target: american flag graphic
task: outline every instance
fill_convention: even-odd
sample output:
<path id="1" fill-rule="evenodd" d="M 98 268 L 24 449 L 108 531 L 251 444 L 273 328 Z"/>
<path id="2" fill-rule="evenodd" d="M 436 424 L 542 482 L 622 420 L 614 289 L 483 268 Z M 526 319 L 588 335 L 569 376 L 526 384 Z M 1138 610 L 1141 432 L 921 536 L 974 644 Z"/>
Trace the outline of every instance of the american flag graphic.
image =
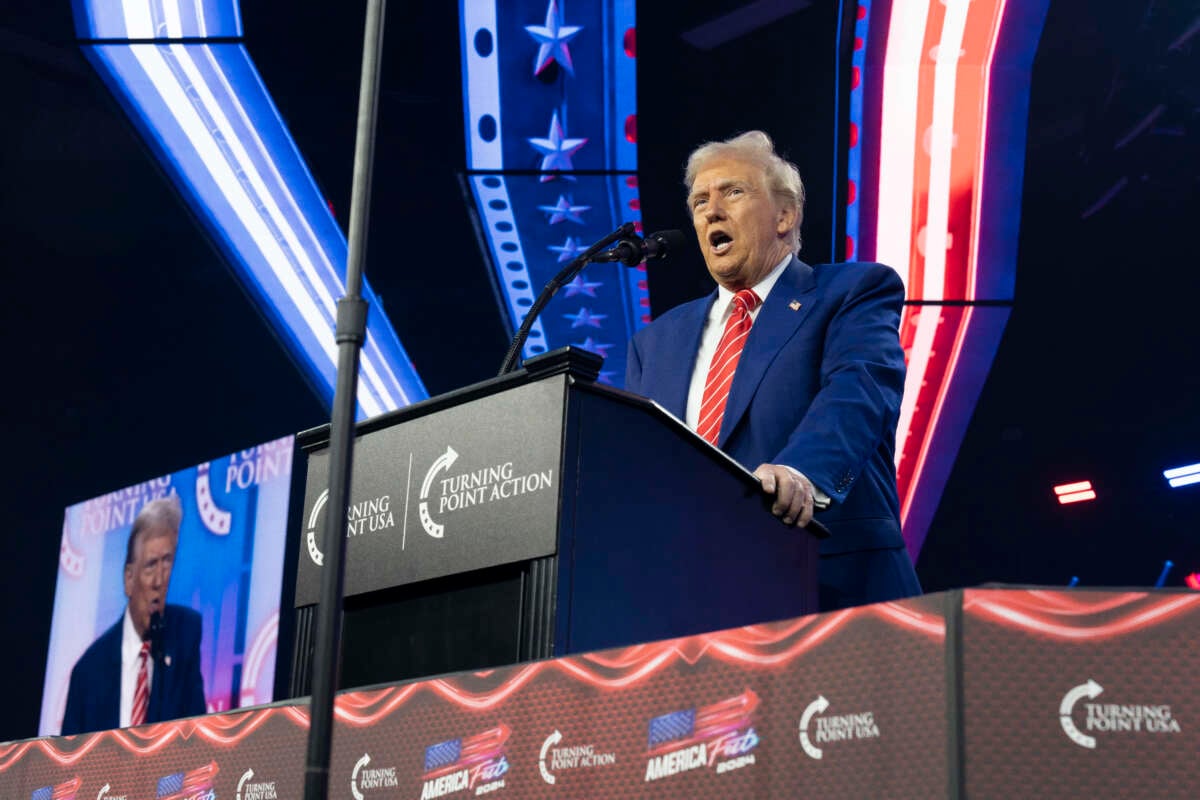
<path id="1" fill-rule="evenodd" d="M 451 772 L 491 760 L 501 755 L 505 743 L 512 732 L 507 725 L 501 725 L 468 738 L 459 738 L 438 743 L 426 748 L 423 780 L 430 780 Z"/>
<path id="2" fill-rule="evenodd" d="M 708 740 L 729 732 L 749 727 L 753 713 L 759 704 L 759 698 L 752 690 L 748 689 L 741 694 L 700 708 L 675 711 L 651 719 L 648 728 L 648 750 L 651 755 Z"/>
<path id="3" fill-rule="evenodd" d="M 214 779 L 220 768 L 215 761 L 207 765 L 189 771 L 170 774 L 159 779 L 157 787 L 156 800 L 193 800 L 198 794 L 211 792 Z"/>
<path id="4" fill-rule="evenodd" d="M 55 785 L 44 786 L 34 790 L 31 794 L 31 800 L 75 800 L 76 794 L 81 784 L 81 778 L 75 777 L 68 781 Z"/>

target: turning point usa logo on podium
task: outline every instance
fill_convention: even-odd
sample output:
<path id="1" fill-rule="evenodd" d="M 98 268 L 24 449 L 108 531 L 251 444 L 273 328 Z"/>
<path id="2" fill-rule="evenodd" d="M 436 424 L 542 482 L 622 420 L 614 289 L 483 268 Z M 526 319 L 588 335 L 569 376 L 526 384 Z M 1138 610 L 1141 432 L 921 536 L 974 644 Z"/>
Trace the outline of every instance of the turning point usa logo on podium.
<path id="1" fill-rule="evenodd" d="M 345 594 L 350 595 L 553 554 L 557 543 L 564 381 L 549 379 L 432 413 L 360 436 L 356 442 L 346 529 Z M 325 556 L 328 518 L 328 450 L 309 454 L 296 598 L 297 607 L 316 603 Z"/>

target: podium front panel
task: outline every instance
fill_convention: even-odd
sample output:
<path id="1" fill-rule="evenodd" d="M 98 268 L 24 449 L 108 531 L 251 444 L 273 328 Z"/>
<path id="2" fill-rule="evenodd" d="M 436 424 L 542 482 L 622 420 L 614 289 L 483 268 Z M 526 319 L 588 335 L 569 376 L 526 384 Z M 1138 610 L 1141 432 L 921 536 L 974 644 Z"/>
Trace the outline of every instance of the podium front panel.
<path id="1" fill-rule="evenodd" d="M 556 552 L 566 376 L 556 376 L 427 414 L 362 435 L 356 440 L 348 517 L 345 582 L 347 596 L 549 555 Z M 329 460 L 327 449 L 309 455 L 297 579 L 296 606 L 312 605 L 318 601 L 325 528 Z"/>

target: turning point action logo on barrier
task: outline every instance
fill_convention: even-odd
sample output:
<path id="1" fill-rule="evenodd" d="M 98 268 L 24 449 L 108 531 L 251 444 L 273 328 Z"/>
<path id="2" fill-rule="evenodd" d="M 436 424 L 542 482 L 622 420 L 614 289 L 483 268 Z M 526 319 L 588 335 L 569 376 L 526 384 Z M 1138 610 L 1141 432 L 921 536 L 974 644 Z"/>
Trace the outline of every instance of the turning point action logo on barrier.
<path id="1" fill-rule="evenodd" d="M 1096 749 L 1097 738 L 1083 731 L 1103 733 L 1177 733 L 1181 731 L 1179 721 L 1173 717 L 1171 706 L 1167 704 L 1132 704 L 1078 702 L 1084 699 L 1095 700 L 1105 689 L 1090 677 L 1085 683 L 1076 686 L 1067 691 L 1059 704 L 1060 724 L 1065 734 L 1079 746 L 1089 749 Z M 1082 705 L 1086 712 L 1082 731 L 1075 722 L 1075 710 L 1078 705 Z"/>
<path id="2" fill-rule="evenodd" d="M 755 754 L 751 752 L 759 745 L 760 739 L 753 726 L 753 714 L 759 703 L 759 698 L 752 690 L 748 689 L 740 695 L 700 708 L 676 711 L 651 719 L 648 728 L 648 758 L 644 781 L 650 782 L 700 768 L 715 767 L 715 773 L 720 774 L 755 764 Z"/>
<path id="3" fill-rule="evenodd" d="M 872 711 L 827 716 L 821 716 L 828 710 L 830 703 L 827 698 L 819 694 L 817 699 L 811 702 L 805 709 L 799 721 L 799 739 L 802 749 L 810 758 L 818 760 L 823 759 L 823 749 L 816 744 L 880 738 L 880 732 Z M 815 716 L 816 728 L 815 733 L 810 730 Z"/>
<path id="4" fill-rule="evenodd" d="M 364 800 L 366 796 L 363 792 L 374 792 L 381 789 L 395 788 L 399 786 L 396 767 L 392 766 L 380 768 L 368 768 L 371 761 L 370 753 L 364 753 L 358 760 L 353 769 L 350 782 L 351 794 L 355 800 Z"/>
<path id="5" fill-rule="evenodd" d="M 612 752 L 597 752 L 594 744 L 559 746 L 563 739 L 563 734 L 557 729 L 544 740 L 540 750 L 538 768 L 544 782 L 551 785 L 557 782 L 556 772 L 582 768 L 586 769 L 613 765 L 616 761 L 616 754 Z"/>
<path id="6" fill-rule="evenodd" d="M 504 776 L 510 767 L 503 749 L 511 733 L 509 726 L 503 724 L 473 736 L 449 740 L 426 747 L 420 799 L 438 798 L 469 789 L 476 797 L 505 788 Z"/>

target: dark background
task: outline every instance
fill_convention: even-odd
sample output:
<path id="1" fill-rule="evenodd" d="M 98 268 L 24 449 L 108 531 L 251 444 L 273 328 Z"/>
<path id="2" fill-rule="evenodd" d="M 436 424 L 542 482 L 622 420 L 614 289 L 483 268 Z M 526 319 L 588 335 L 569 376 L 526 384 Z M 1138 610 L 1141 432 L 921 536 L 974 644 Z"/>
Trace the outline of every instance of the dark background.
<path id="1" fill-rule="evenodd" d="M 1192 237 L 1200 214 L 1200 3 L 1052 1 L 1035 63 L 1014 310 L 917 568 L 929 591 L 989 581 L 1060 584 L 1077 574 L 1085 585 L 1151 585 L 1168 557 L 1177 563 L 1169 584 L 1200 568 L 1200 487 L 1168 490 L 1161 469 L 1200 461 L 1196 309 L 1200 286 Z M 5 702 L 0 741 L 36 733 L 63 510 L 69 504 L 326 421 L 326 414 L 75 46 L 68 0 L 0 0 L 0 241 L 3 245 L 5 373 L 2 422 L 6 461 L 0 498 L 9 525 L 0 545 Z M 464 164 L 457 2 L 393 4 L 387 27 L 368 274 L 431 395 L 492 376 L 508 339 L 457 183 Z M 802 256 L 811 263 L 829 260 L 833 211 L 835 2 L 819 0 L 765 28 L 706 51 L 691 47 L 680 35 L 744 4 L 744 0 L 662 3 L 639 3 L 639 141 L 642 208 L 649 229 L 686 228 L 680 165 L 696 143 L 756 127 L 768 130 L 801 169 L 809 189 Z M 255 1 L 242 4 L 246 45 L 338 219 L 347 222 L 364 3 Z M 697 252 L 691 269 L 651 270 L 655 314 L 710 288 Z M 1052 484 L 1090 478 L 1099 496 L 1095 502 L 1063 507 L 1053 498 Z M 1161 105 L 1152 124 L 1131 140 L 1127 134 Z"/>

